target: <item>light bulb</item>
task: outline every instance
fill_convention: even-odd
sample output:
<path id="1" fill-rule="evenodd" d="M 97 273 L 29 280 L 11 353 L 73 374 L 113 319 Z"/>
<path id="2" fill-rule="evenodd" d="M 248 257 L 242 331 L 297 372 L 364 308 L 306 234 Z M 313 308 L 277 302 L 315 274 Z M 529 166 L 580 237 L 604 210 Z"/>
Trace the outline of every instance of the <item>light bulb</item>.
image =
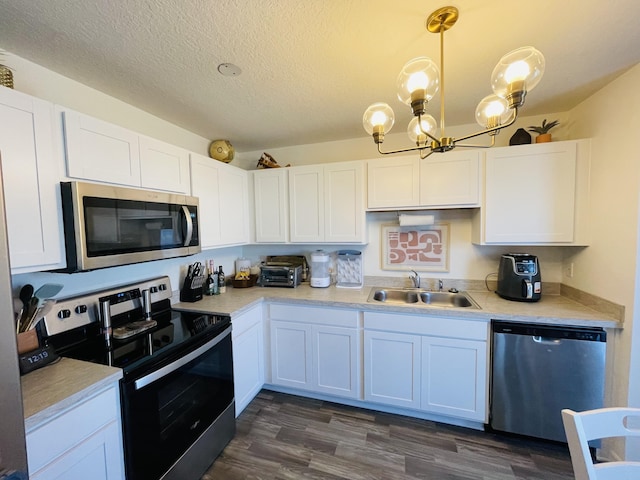
<path id="1" fill-rule="evenodd" d="M 491 94 L 482 99 L 476 109 L 476 122 L 485 128 L 493 128 L 507 122 L 511 114 L 507 100 L 494 94 Z"/>
<path id="2" fill-rule="evenodd" d="M 545 59 L 541 52 L 534 48 L 529 46 L 520 48 L 512 51 L 503 56 L 494 69 L 491 78 L 491 83 L 494 93 L 499 96 L 508 100 L 509 108 L 519 107 L 524 104 L 524 100 L 526 93 L 532 90 L 539 82 L 544 72 L 545 66 Z"/>
<path id="3" fill-rule="evenodd" d="M 439 76 L 440 74 L 438 66 L 428 57 L 418 57 L 406 63 L 397 78 L 396 84 L 397 88 L 397 94 L 400 101 L 412 107 L 414 115 L 425 114 L 426 103 L 438 92 L 439 86 Z"/>
<path id="4" fill-rule="evenodd" d="M 381 143 L 384 139 L 384 134 L 390 131 L 394 124 L 395 119 L 394 112 L 388 104 L 384 103 L 374 103 L 368 107 L 363 116 L 363 126 L 369 135 L 373 135 L 375 143 Z"/>
<path id="5" fill-rule="evenodd" d="M 421 121 L 419 124 L 419 117 L 414 117 L 410 122 L 407 129 L 408 135 L 412 142 L 419 146 L 426 145 L 429 139 L 425 132 L 427 132 L 432 135 L 435 133 L 437 126 L 436 120 L 430 115 L 423 115 L 421 117 Z"/>

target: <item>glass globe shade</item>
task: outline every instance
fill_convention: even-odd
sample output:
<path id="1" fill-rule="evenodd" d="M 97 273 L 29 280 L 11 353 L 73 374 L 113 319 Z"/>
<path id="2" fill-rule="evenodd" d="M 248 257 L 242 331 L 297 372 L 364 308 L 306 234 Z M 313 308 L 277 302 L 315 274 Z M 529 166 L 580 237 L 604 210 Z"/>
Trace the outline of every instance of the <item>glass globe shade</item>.
<path id="1" fill-rule="evenodd" d="M 515 92 L 529 92 L 538 84 L 543 75 L 545 67 L 545 59 L 541 52 L 533 47 L 529 46 L 519 48 L 508 53 L 502 57 L 494 69 L 491 78 L 491 82 L 492 88 L 495 94 L 501 97 L 506 98 Z"/>
<path id="2" fill-rule="evenodd" d="M 408 105 L 420 100 L 429 102 L 438 91 L 439 87 L 439 76 L 440 74 L 438 66 L 429 57 L 418 57 L 405 64 L 397 78 L 396 84 L 397 88 L 397 94 L 400 101 Z"/>
<path id="3" fill-rule="evenodd" d="M 381 103 L 375 103 L 369 106 L 364 113 L 363 118 L 363 126 L 369 135 L 373 135 L 375 133 L 386 133 L 390 131 L 394 124 L 395 118 L 393 110 L 388 104 L 379 102 Z"/>
<path id="4" fill-rule="evenodd" d="M 475 114 L 477 123 L 484 128 L 491 128 L 506 123 L 511 115 L 507 100 L 494 94 L 492 94 L 483 98 L 477 106 Z"/>
<path id="5" fill-rule="evenodd" d="M 412 142 L 419 146 L 424 145 L 428 142 L 429 138 L 424 132 L 428 132 L 429 134 L 434 135 L 436 131 L 437 125 L 436 120 L 430 115 L 423 115 L 419 125 L 419 117 L 414 117 L 410 122 L 407 129 L 408 136 Z"/>

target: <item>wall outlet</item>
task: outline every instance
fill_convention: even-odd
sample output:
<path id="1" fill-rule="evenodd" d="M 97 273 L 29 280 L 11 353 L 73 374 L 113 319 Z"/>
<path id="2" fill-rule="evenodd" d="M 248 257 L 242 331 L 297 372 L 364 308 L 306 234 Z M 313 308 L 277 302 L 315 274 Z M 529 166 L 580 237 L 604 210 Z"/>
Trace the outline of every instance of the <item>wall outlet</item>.
<path id="1" fill-rule="evenodd" d="M 569 278 L 573 278 L 574 274 L 574 263 L 572 262 L 565 267 L 565 275 Z"/>

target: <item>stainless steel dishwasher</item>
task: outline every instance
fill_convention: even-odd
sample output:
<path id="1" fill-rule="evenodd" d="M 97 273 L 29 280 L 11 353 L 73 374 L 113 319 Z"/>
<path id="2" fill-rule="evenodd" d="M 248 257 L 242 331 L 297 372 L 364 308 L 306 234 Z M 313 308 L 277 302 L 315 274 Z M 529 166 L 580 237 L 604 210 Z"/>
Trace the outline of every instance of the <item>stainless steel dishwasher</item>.
<path id="1" fill-rule="evenodd" d="M 606 347 L 606 332 L 600 328 L 584 328 L 503 322 L 493 320 L 492 325 L 492 373 L 490 427 L 494 430 L 508 432 L 557 441 L 566 442 L 560 411 L 564 408 L 570 408 L 579 411 L 603 407 Z"/>

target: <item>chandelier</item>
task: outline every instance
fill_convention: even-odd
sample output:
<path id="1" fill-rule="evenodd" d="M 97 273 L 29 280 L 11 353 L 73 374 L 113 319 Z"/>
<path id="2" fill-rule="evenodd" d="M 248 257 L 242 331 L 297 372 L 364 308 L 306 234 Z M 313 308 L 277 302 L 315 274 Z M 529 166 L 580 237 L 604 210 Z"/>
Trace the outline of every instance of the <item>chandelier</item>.
<path id="1" fill-rule="evenodd" d="M 485 97 L 478 105 L 475 114 L 476 120 L 484 129 L 458 138 L 445 136 L 444 69 L 444 33 L 454 25 L 458 18 L 458 9 L 449 5 L 434 11 L 426 21 L 426 28 L 430 33 L 440 33 L 440 68 L 429 57 L 418 57 L 406 63 L 397 78 L 398 99 L 411 107 L 414 117 L 408 125 L 408 135 L 416 147 L 386 152 L 380 150 L 385 134 L 391 130 L 395 120 L 393 111 L 387 103 L 375 103 L 369 106 L 363 116 L 363 125 L 368 134 L 372 135 L 380 154 L 392 154 L 419 150 L 421 159 L 435 152 L 446 152 L 458 147 L 489 148 L 495 144 L 495 136 L 500 130 L 513 124 L 517 118 L 518 110 L 524 103 L 526 94 L 538 84 L 544 72 L 545 60 L 541 52 L 530 46 L 513 50 L 502 57 L 494 69 L 491 78 L 491 85 L 494 93 Z M 427 104 L 440 90 L 440 137 L 436 137 L 437 124 L 433 116 L 426 114 Z M 487 133 L 491 139 L 490 145 L 475 145 L 458 143 Z"/>

